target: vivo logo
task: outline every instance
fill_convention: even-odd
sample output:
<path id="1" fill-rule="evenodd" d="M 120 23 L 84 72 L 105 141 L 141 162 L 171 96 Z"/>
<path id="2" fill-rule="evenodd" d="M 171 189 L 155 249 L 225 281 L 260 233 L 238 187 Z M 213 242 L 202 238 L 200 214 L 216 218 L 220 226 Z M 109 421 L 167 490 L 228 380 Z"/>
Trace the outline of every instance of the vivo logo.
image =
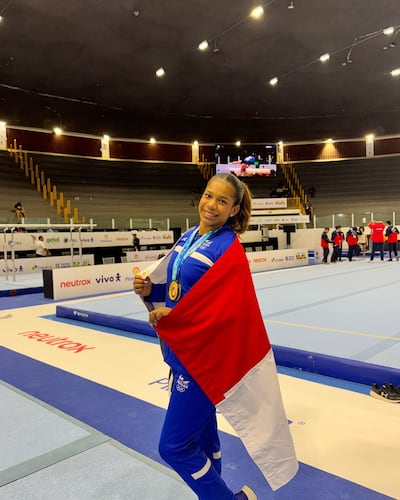
<path id="1" fill-rule="evenodd" d="M 101 283 L 105 283 L 120 282 L 121 280 L 121 275 L 118 273 L 114 274 L 116 275 L 105 276 L 103 275 L 99 276 L 101 277 L 95 278 L 96 283 L 100 284 Z"/>

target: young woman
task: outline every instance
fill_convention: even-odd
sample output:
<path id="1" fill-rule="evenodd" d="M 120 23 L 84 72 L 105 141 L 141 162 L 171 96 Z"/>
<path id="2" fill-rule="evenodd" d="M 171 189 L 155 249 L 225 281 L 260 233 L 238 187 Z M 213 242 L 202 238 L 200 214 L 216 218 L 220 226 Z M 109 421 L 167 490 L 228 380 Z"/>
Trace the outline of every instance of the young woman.
<path id="1" fill-rule="evenodd" d="M 198 345 L 204 335 L 205 343 L 213 342 L 224 328 L 223 324 L 217 324 L 226 312 L 227 306 L 219 308 L 218 304 L 221 294 L 205 278 L 211 279 L 224 261 L 224 254 L 229 257 L 229 265 L 233 265 L 232 260 L 240 260 L 236 271 L 242 275 L 244 251 L 236 237 L 246 230 L 251 212 L 251 197 L 247 186 L 232 174 L 216 174 L 208 183 L 198 205 L 200 223 L 185 233 L 176 244 L 170 257 L 164 283 L 157 284 L 155 279 L 138 275 L 134 279 L 134 290 L 148 302 L 166 302 L 161 306 L 149 311 L 149 321 L 156 329 L 160 337 L 164 359 L 171 369 L 172 377 L 171 396 L 162 431 L 159 446 L 160 455 L 183 479 L 201 500 L 256 500 L 257 496 L 248 486 L 244 486 L 240 492 L 235 494 L 228 488 L 221 476 L 221 449 L 217 430 L 216 409 L 213 400 L 220 401 L 220 397 L 211 398 L 204 391 L 204 372 L 210 372 L 211 386 L 218 385 L 219 379 L 208 366 L 208 359 L 202 356 L 202 348 Z M 239 327 L 236 331 L 229 329 L 228 340 L 213 350 L 225 355 L 226 371 L 229 364 L 229 344 L 234 342 L 235 335 L 240 350 L 246 349 L 246 342 L 250 344 L 247 331 Z M 183 327 L 187 330 L 196 330 L 194 335 L 184 338 L 178 330 Z M 174 318 L 170 329 L 172 334 L 169 338 L 165 326 L 170 318 Z M 199 373 L 193 367 L 193 360 L 200 362 Z M 241 257 L 237 259 L 235 253 L 227 254 L 232 249 L 238 251 Z M 244 256 L 247 274 L 251 277 L 246 257 Z M 196 297 L 194 307 L 190 304 L 189 297 Z M 229 315 L 235 310 L 236 305 L 231 303 Z M 260 337 L 267 337 L 264 329 Z"/>
<path id="2" fill-rule="evenodd" d="M 358 230 L 358 243 L 361 249 L 362 254 L 364 260 L 366 257 L 366 253 L 368 245 L 368 239 L 364 226 L 360 226 Z"/>

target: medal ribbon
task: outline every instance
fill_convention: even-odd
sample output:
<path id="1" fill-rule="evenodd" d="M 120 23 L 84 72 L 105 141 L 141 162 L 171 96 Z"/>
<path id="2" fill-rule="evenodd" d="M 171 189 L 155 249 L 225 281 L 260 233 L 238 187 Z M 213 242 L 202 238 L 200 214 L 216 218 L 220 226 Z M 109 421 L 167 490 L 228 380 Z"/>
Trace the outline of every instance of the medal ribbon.
<path id="1" fill-rule="evenodd" d="M 184 244 L 182 249 L 176 258 L 173 264 L 172 273 L 171 279 L 174 281 L 177 280 L 178 275 L 183 264 L 188 257 L 196 250 L 210 237 L 215 233 L 218 229 L 211 230 L 202 236 L 193 244 L 194 239 L 198 233 L 198 226 L 191 234 Z"/>

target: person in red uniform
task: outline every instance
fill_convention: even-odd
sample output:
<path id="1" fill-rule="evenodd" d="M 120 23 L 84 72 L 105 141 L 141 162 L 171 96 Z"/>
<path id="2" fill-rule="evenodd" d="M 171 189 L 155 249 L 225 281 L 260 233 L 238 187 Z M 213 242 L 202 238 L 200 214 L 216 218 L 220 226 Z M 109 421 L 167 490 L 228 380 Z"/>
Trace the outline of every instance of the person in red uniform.
<path id="1" fill-rule="evenodd" d="M 354 255 L 356 255 L 358 246 L 358 238 L 357 229 L 358 228 L 354 227 L 348 230 L 346 234 L 346 241 L 348 245 L 348 260 L 351 262 Z"/>
<path id="2" fill-rule="evenodd" d="M 397 244 L 399 231 L 398 228 L 393 225 L 392 224 L 390 220 L 389 220 L 387 221 L 386 222 L 387 226 L 386 230 L 385 235 L 387 238 L 389 254 L 389 261 L 392 261 L 392 252 L 396 258 L 397 262 L 399 259 L 397 251 Z"/>
<path id="3" fill-rule="evenodd" d="M 384 259 L 384 250 L 385 232 L 386 224 L 382 221 L 371 221 L 368 225 L 371 232 L 372 249 L 371 252 L 370 262 L 374 261 L 375 252 L 379 250 L 381 260 L 383 263 Z"/>
<path id="4" fill-rule="evenodd" d="M 331 258 L 331 262 L 334 263 L 342 260 L 342 247 L 344 238 L 344 234 L 341 228 L 341 225 L 337 225 L 339 226 L 335 226 L 335 230 L 332 232 L 331 239 L 333 243 L 333 253 Z"/>
<path id="5" fill-rule="evenodd" d="M 321 244 L 320 242 L 323 252 L 323 263 L 328 263 L 327 261 L 329 253 L 329 245 L 331 242 L 328 235 L 329 229 L 329 227 L 325 227 L 323 232 L 321 235 Z"/>

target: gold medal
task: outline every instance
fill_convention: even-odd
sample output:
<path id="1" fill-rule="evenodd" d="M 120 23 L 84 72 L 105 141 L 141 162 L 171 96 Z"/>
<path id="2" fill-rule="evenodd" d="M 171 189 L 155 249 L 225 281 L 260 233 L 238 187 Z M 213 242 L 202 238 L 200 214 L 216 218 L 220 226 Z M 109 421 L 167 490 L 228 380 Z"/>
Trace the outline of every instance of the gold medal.
<path id="1" fill-rule="evenodd" d="M 168 290 L 168 296 L 170 300 L 174 301 L 178 301 L 181 295 L 181 286 L 179 282 L 175 280 L 172 280 L 169 285 Z"/>

